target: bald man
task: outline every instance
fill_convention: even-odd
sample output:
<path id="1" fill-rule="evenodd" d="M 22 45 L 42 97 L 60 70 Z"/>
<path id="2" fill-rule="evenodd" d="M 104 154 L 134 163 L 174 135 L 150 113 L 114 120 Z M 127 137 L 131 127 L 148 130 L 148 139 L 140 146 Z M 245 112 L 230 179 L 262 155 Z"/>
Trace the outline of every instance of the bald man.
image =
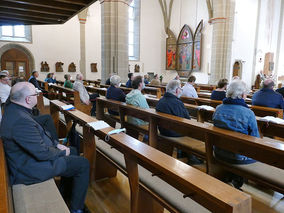
<path id="1" fill-rule="evenodd" d="M 6 105 L 0 128 L 0 134 L 3 141 L 7 161 L 10 173 L 10 184 L 33 184 L 45 181 L 56 176 L 62 176 L 62 182 L 68 178 L 73 178 L 73 184 L 71 200 L 71 212 L 83 212 L 85 198 L 87 190 L 89 178 L 89 165 L 88 160 L 80 156 L 70 155 L 70 148 L 62 145 L 52 138 L 50 133 L 46 130 L 33 118 L 32 109 L 37 103 L 37 94 L 36 89 L 33 84 L 26 82 L 19 82 L 12 87 L 10 97 L 10 102 Z"/>
<path id="2" fill-rule="evenodd" d="M 252 100 L 252 105 L 268 107 L 275 108 L 284 109 L 284 103 L 282 95 L 280 93 L 276 92 L 273 90 L 274 84 L 273 80 L 269 79 L 266 79 L 263 83 L 263 88 L 261 89 L 253 95 Z"/>

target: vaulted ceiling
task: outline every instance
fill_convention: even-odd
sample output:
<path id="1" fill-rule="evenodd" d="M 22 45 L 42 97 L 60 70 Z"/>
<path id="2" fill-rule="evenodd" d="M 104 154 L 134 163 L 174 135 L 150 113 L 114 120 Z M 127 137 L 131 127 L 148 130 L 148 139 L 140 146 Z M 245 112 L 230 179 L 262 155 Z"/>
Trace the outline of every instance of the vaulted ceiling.
<path id="1" fill-rule="evenodd" d="M 17 25 L 21 24 L 30 25 L 57 24 L 62 24 L 96 1 L 97 0 L 0 0 L 0 25 Z"/>

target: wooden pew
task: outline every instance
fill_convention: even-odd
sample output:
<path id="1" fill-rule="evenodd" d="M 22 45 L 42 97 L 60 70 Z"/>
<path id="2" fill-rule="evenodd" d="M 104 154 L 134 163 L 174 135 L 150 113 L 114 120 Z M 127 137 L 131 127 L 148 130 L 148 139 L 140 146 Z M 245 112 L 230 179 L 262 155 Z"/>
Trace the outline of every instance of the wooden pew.
<path id="1" fill-rule="evenodd" d="M 48 82 L 43 81 L 41 80 L 37 80 L 39 84 L 40 87 L 46 91 L 48 91 Z"/>
<path id="2" fill-rule="evenodd" d="M 13 203 L 12 193 L 10 184 L 9 183 L 9 179 L 8 172 L 6 164 L 5 155 L 2 141 L 0 138 L 0 189 L 1 187 L 0 194 L 0 204 L 1 202 L 0 208 L 0 212 L 3 213 L 7 213 L 14 212 Z"/>
<path id="3" fill-rule="evenodd" d="M 42 114 L 49 114 L 49 99 L 48 99 L 44 97 L 42 91 L 37 97 L 37 108 L 40 112 Z"/>
<path id="4" fill-rule="evenodd" d="M 94 80 L 84 80 L 82 81 L 86 82 L 87 85 L 94 85 L 95 87 L 99 87 L 101 82 L 102 81 Z"/>
<path id="5" fill-rule="evenodd" d="M 62 86 L 54 85 L 50 85 L 50 87 L 53 91 L 53 92 L 57 94 L 57 99 L 61 101 L 64 101 L 70 104 L 72 104 L 78 109 L 86 113 L 86 114 L 90 114 L 92 106 L 90 105 L 86 105 L 81 102 L 79 92 L 72 89 L 66 88 Z"/>
<path id="6" fill-rule="evenodd" d="M 173 147 L 177 147 L 188 152 L 190 152 L 200 157 L 206 154 L 204 147 L 202 147 L 202 142 L 207 142 L 207 137 L 216 130 L 218 136 L 223 143 L 231 144 L 227 146 L 235 146 L 239 148 L 234 151 L 240 154 L 246 155 L 255 159 L 263 163 L 264 164 L 256 164 L 261 169 L 266 169 L 270 171 L 275 171 L 271 166 L 275 166 L 281 169 L 284 165 L 284 144 L 279 141 L 267 138 L 261 139 L 235 132 L 214 127 L 212 124 L 201 123 L 191 120 L 181 118 L 171 115 L 156 112 L 152 109 L 142 109 L 124 104 L 119 104 L 120 116 L 131 115 L 149 122 L 149 145 L 150 145 L 162 151 L 171 155 Z M 242 170 L 237 173 L 254 181 L 262 184 L 282 193 L 284 192 L 284 186 L 275 180 L 273 173 L 264 174 L 254 173 L 246 170 Z M 173 130 L 181 134 L 190 137 L 175 138 L 171 138 L 158 135 L 157 126 L 160 126 L 164 128 Z M 251 146 L 250 152 L 259 152 L 261 155 L 256 154 L 248 155 L 246 150 L 246 146 Z M 238 144 L 242 137 L 247 142 Z M 277 158 L 269 156 L 273 153 Z M 282 170 L 280 174 L 284 176 L 284 172 Z M 114 101 L 106 100 L 109 102 L 115 103 Z M 236 136 L 236 142 L 230 142 L 233 141 Z M 206 156 L 206 160 L 208 160 L 210 156 Z M 271 157 L 274 160 L 266 160 Z M 279 174 L 280 170 L 275 169 Z M 271 143 L 273 148 L 271 153 Z M 267 151 L 268 156 L 264 154 Z M 222 135 L 224 132 L 224 138 Z"/>
<path id="7" fill-rule="evenodd" d="M 268 107 L 256 106 L 248 105 L 252 110 L 255 114 L 257 116 L 272 116 L 276 117 L 283 118 L 283 109 L 270 108 Z M 181 97 L 181 99 L 184 103 L 195 104 L 200 106 L 201 105 L 208 105 L 214 107 L 214 108 L 223 103 L 221 102 L 223 101 L 219 101 L 207 99 L 201 98 L 197 98 Z"/>
<path id="8" fill-rule="evenodd" d="M 165 206 L 170 212 L 184 212 L 190 209 L 195 212 L 203 212 L 202 206 L 213 212 L 251 212 L 251 200 L 250 196 L 231 187 L 191 167 L 146 145 L 123 133 L 116 135 L 111 135 L 107 143 L 111 146 L 110 151 L 103 154 L 106 159 L 116 165 L 128 176 L 130 187 L 131 202 L 130 205 L 131 212 L 162 213 Z M 99 144 L 106 142 L 95 141 L 91 134 L 93 134 L 104 139 L 108 132 L 114 129 L 110 127 L 104 129 L 95 131 L 92 129 L 83 133 L 90 133 L 87 138 L 85 134 L 83 138 L 91 147 L 87 150 L 92 150 L 93 152 L 91 165 L 95 164 L 96 175 L 99 175 L 97 170 L 98 160 L 95 156 L 104 149 L 99 150 Z M 74 111 L 64 111 L 63 113 L 75 120 L 86 123 L 94 119 L 76 110 Z M 52 101 L 53 107 L 59 108 L 62 103 L 56 101 Z M 121 162 L 117 164 L 118 156 L 114 158 L 113 153 L 120 156 Z M 192 202 L 193 200 L 200 204 L 197 205 Z M 171 188 L 170 195 L 166 192 Z M 105 149 L 110 146 L 104 146 Z"/>
<path id="9" fill-rule="evenodd" d="M 32 208 L 34 212 L 47 212 L 62 213 L 68 213 L 70 212 L 68 208 L 60 194 L 53 179 L 48 180 L 40 183 L 30 185 L 26 185 L 20 184 L 11 186 L 9 182 L 9 177 L 8 173 L 2 139 L 0 139 L 0 195 L 0 213 L 8 213 L 31 212 Z M 40 200 L 40 201 L 33 199 L 36 195 Z M 46 193 L 41 193 L 44 191 Z"/>

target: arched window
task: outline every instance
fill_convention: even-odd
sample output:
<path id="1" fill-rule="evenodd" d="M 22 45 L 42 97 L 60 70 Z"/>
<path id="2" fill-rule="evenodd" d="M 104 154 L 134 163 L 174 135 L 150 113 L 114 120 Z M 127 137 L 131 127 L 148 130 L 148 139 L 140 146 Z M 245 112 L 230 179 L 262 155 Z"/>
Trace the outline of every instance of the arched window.
<path id="1" fill-rule="evenodd" d="M 129 7 L 129 40 L 128 44 L 129 50 L 129 60 L 139 60 L 140 56 L 140 0 L 133 0 Z"/>
<path id="2" fill-rule="evenodd" d="M 0 40 L 5 41 L 26 42 L 31 42 L 32 40 L 31 30 L 31 26 L 20 25 L 16 25 L 14 26 L 1 26 L 0 29 Z"/>

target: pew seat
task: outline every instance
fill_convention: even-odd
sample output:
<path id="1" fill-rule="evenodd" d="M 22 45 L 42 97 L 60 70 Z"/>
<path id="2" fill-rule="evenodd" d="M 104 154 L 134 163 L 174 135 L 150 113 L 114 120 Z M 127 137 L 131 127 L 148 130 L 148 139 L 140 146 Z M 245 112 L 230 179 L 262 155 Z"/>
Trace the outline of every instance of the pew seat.
<path id="1" fill-rule="evenodd" d="M 241 176 L 246 177 L 251 180 L 262 183 L 267 185 L 269 183 L 280 188 L 283 193 L 284 185 L 284 172 L 283 170 L 276 167 L 274 167 L 264 163 L 258 162 L 255 163 L 242 165 L 225 163 L 226 162 L 222 161 L 216 159 L 217 163 L 222 166 L 226 168 L 227 171 L 230 171 Z"/>
<path id="2" fill-rule="evenodd" d="M 190 137 L 184 136 L 186 137 L 168 137 L 161 135 L 159 135 L 159 138 L 163 140 L 162 142 L 168 142 L 171 146 L 182 149 L 183 151 L 191 153 L 203 159 L 206 159 L 206 155 L 205 144 L 203 141 L 199 140 Z"/>
<path id="3" fill-rule="evenodd" d="M 64 213 L 68 213 L 70 212 L 63 199 L 53 179 L 52 179 L 36 184 L 28 185 L 20 184 L 12 186 L 13 195 L 14 209 L 16 213 L 36 213 L 41 212 Z"/>
<path id="4" fill-rule="evenodd" d="M 140 182 L 148 188 L 153 192 L 157 194 L 164 200 L 172 206 L 179 210 L 181 212 L 197 212 L 201 213 L 210 212 L 210 211 L 188 197 L 184 198 L 183 196 L 184 194 L 179 191 L 158 177 L 154 175 L 150 171 L 139 165 L 138 170 Z M 125 159 L 123 154 L 102 140 L 96 140 L 96 147 L 107 156 L 116 164 L 125 171 L 126 171 Z"/>

